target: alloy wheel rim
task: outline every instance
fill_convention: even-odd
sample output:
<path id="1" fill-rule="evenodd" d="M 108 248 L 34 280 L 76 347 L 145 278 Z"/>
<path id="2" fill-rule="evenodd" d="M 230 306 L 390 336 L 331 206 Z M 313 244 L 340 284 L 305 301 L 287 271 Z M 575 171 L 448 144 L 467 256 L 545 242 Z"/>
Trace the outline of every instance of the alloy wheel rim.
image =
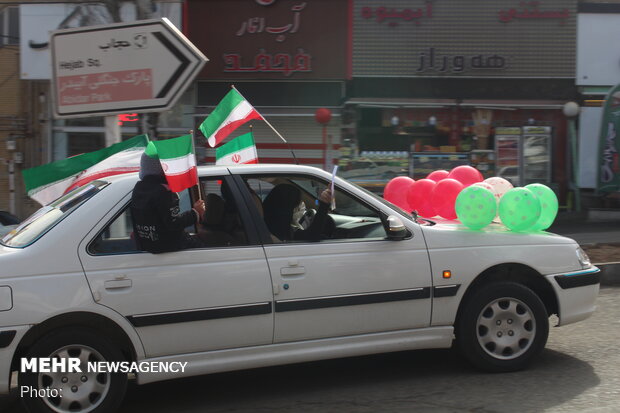
<path id="1" fill-rule="evenodd" d="M 88 370 L 88 363 L 106 362 L 105 358 L 96 350 L 88 346 L 76 344 L 63 347 L 55 351 L 49 357 L 53 359 L 61 359 L 76 358 L 80 360 L 79 368 L 82 372 L 54 372 L 38 374 L 38 389 L 58 390 L 59 392 L 48 391 L 42 399 L 51 410 L 58 413 L 66 413 L 78 411 L 86 413 L 96 409 L 104 400 L 110 388 L 111 382 L 111 376 L 109 372 L 104 373 L 92 372 Z M 53 397 L 50 395 L 60 393 L 63 397 Z"/>
<path id="2" fill-rule="evenodd" d="M 531 347 L 536 335 L 536 324 L 533 312 L 525 303 L 513 297 L 504 297 L 495 300 L 486 305 L 481 311 L 477 319 L 476 328 L 476 337 L 481 348 L 491 357 L 502 360 L 511 360 L 520 357 Z"/>

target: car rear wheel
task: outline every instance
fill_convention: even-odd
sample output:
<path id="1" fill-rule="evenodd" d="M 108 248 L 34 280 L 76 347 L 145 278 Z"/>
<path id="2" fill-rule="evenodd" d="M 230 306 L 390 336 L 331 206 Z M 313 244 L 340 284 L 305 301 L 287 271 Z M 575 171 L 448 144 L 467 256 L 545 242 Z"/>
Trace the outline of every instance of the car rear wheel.
<path id="1" fill-rule="evenodd" d="M 548 315 L 544 305 L 538 296 L 526 286 L 512 282 L 496 282 L 484 286 L 467 298 L 456 326 L 456 337 L 458 350 L 475 366 L 483 370 L 494 372 L 516 371 L 525 368 L 533 358 L 541 352 L 546 343 L 549 330 Z"/>
<path id="2" fill-rule="evenodd" d="M 21 399 L 28 411 L 34 413 L 49 413 L 88 412 L 99 413 L 115 411 L 121 403 L 127 384 L 127 374 L 92 371 L 88 367 L 88 363 L 124 361 L 123 353 L 105 338 L 89 330 L 65 329 L 48 334 L 35 343 L 27 353 L 26 358 L 40 358 L 61 359 L 76 358 L 80 360 L 79 371 L 72 372 L 20 372 L 18 379 L 20 389 L 24 386 L 31 390 Z"/>

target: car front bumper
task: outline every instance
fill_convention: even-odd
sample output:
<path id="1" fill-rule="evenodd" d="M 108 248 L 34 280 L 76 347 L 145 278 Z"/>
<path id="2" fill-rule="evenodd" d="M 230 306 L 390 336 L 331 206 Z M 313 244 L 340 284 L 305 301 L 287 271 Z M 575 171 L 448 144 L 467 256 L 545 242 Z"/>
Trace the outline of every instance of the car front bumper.
<path id="1" fill-rule="evenodd" d="M 597 267 L 593 266 L 590 268 L 583 270 L 560 274 L 547 275 L 546 277 L 553 287 L 557 296 L 559 309 L 559 321 L 558 326 L 577 322 L 587 318 L 593 313 L 596 307 L 595 302 L 599 292 L 600 282 L 600 271 Z"/>

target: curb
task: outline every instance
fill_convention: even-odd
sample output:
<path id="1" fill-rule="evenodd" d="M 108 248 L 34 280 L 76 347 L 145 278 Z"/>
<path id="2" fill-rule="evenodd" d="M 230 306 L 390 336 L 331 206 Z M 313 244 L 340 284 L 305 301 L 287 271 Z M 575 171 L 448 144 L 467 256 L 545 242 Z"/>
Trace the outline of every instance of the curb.
<path id="1" fill-rule="evenodd" d="M 603 288 L 608 286 L 615 287 L 620 287 L 620 263 L 611 263 L 609 264 L 600 264 L 596 266 L 601 270 L 600 275 L 600 283 Z"/>

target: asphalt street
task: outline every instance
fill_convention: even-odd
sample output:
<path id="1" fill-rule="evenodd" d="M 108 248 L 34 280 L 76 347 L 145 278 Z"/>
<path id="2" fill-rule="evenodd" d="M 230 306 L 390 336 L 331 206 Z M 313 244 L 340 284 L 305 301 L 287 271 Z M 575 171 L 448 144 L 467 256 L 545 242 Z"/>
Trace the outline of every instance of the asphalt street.
<path id="1" fill-rule="evenodd" d="M 620 412 L 620 288 L 603 288 L 598 299 L 598 309 L 592 317 L 582 322 L 551 330 L 547 348 L 531 368 L 525 371 L 507 374 L 488 374 L 475 371 L 450 350 L 415 351 L 301 364 L 228 373 L 151 384 L 142 386 L 130 385 L 121 413 L 147 412 L 152 413 L 191 413 L 322 412 L 472 412 L 481 413 L 504 412 L 581 412 Z M 0 410 L 9 413 L 24 413 L 17 396 L 0 399 Z"/>

